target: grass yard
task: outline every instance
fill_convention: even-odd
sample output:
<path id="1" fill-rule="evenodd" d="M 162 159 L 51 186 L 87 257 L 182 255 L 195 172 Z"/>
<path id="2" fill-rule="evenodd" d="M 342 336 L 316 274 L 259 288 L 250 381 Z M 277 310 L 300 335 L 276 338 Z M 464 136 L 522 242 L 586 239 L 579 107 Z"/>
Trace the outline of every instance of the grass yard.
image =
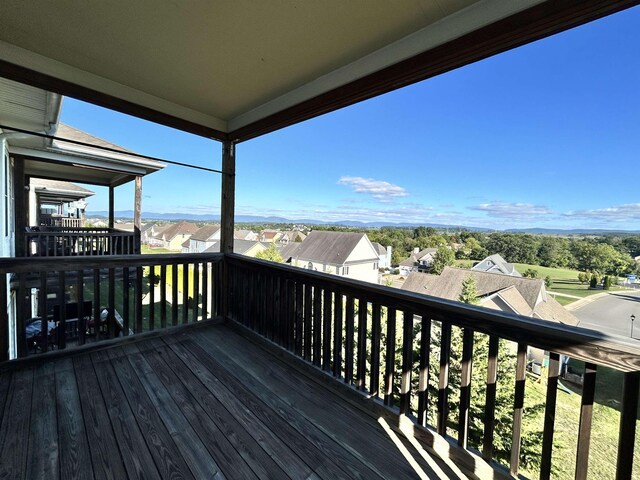
<path id="1" fill-rule="evenodd" d="M 615 479 L 615 471 L 620 414 L 617 409 L 599 402 L 599 398 L 609 397 L 607 390 L 611 387 L 609 375 L 605 375 L 606 379 L 597 382 L 596 391 L 596 401 L 594 405 L 591 443 L 589 461 L 589 478 L 600 479 Z M 552 478 L 573 478 L 575 471 L 575 460 L 581 401 L 580 387 L 574 387 L 563 381 L 562 383 L 578 393 L 568 393 L 559 389 L 558 392 L 554 432 L 553 467 Z M 546 386 L 529 377 L 525 393 L 525 422 L 526 420 L 526 403 L 544 402 L 546 397 Z M 640 478 L 640 452 L 636 448 L 634 466 L 634 478 Z M 535 420 L 541 430 L 544 419 L 544 415 L 540 415 Z M 532 478 L 537 477 L 537 472 L 525 472 Z M 621 390 L 621 382 L 615 382 L 615 390 Z"/>
<path id="2" fill-rule="evenodd" d="M 590 289 L 588 284 L 581 284 L 578 280 L 579 271 L 565 268 L 554 268 L 525 264 L 515 264 L 517 270 L 522 273 L 528 269 L 537 270 L 539 278 L 543 279 L 548 276 L 552 278 L 552 286 L 547 290 L 549 291 L 581 298 L 604 292 L 601 288 L 595 289 Z M 573 303 L 577 299 L 559 296 L 555 296 L 556 300 L 563 305 Z M 624 288 L 613 285 L 609 291 L 624 290 Z"/>
<path id="3" fill-rule="evenodd" d="M 175 254 L 180 252 L 178 252 L 170 251 L 170 250 L 162 248 L 154 248 L 147 245 L 141 245 L 141 254 L 166 254 L 171 253 Z"/>

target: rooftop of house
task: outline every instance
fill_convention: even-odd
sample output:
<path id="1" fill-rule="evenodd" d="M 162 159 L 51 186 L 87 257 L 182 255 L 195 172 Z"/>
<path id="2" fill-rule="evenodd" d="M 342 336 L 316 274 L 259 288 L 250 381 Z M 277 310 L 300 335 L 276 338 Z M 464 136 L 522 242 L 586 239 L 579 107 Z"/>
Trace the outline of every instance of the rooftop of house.
<path id="1" fill-rule="evenodd" d="M 387 253 L 387 249 L 381 244 L 377 242 L 372 242 L 372 244 L 380 256 L 381 255 L 386 255 Z"/>
<path id="2" fill-rule="evenodd" d="M 170 225 L 168 228 L 161 230 L 163 231 L 157 235 L 163 236 L 169 241 L 173 240 L 176 236 L 181 235 L 191 235 L 195 233 L 198 229 L 197 225 L 189 222 L 183 221 Z"/>
<path id="3" fill-rule="evenodd" d="M 190 238 L 192 240 L 201 241 L 205 242 L 210 240 L 213 235 L 220 230 L 220 225 L 205 225 L 197 230 Z"/>
<path id="4" fill-rule="evenodd" d="M 55 194 L 71 195 L 80 198 L 85 198 L 96 194 L 95 192 L 68 181 L 37 178 L 31 178 L 30 183 L 31 187 L 35 188 L 36 192 L 48 192 Z"/>
<path id="5" fill-rule="evenodd" d="M 290 258 L 295 258 L 300 260 L 309 261 L 330 265 L 341 265 L 345 263 L 350 255 L 358 244 L 363 238 L 367 238 L 365 233 L 345 232 L 337 232 L 313 230 L 304 241 L 294 245 L 298 248 L 287 253 Z M 375 249 L 372 246 L 371 253 L 371 259 L 378 259 Z"/>
<path id="6" fill-rule="evenodd" d="M 451 300 L 458 301 L 462 292 L 464 280 L 470 277 L 475 277 L 478 298 L 490 302 L 493 297 L 497 296 L 510 305 L 515 313 L 528 316 L 535 316 L 539 318 L 574 325 L 578 323 L 576 318 L 547 293 L 543 280 L 511 276 L 502 274 L 476 271 L 451 267 L 445 267 L 441 275 L 434 275 L 416 272 L 411 272 L 403 284 L 401 289 Z"/>
<path id="7" fill-rule="evenodd" d="M 402 261 L 399 265 L 408 267 L 413 266 L 420 261 L 429 254 L 433 255 L 437 252 L 437 248 L 426 248 L 417 252 L 414 249 L 411 253 L 408 258 Z"/>
<path id="8" fill-rule="evenodd" d="M 499 254 L 494 254 L 487 257 L 472 267 L 472 270 L 479 271 L 488 271 L 497 270 L 502 273 L 506 275 L 521 276 L 520 272 L 517 271 L 514 264 L 508 262 Z"/>
<path id="9" fill-rule="evenodd" d="M 234 253 L 241 254 L 246 254 L 250 250 L 256 246 L 256 244 L 260 245 L 265 248 L 266 248 L 262 243 L 255 241 L 239 239 L 234 239 L 233 245 L 233 249 Z M 206 253 L 216 253 L 220 252 L 220 241 L 217 241 L 212 245 L 203 251 Z"/>

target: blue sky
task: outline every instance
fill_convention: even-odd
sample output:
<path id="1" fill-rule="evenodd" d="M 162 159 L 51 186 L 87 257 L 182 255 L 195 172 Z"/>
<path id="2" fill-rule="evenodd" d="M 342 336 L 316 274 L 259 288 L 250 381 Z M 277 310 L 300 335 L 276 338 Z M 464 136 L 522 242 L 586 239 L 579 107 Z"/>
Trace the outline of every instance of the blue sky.
<path id="1" fill-rule="evenodd" d="M 237 152 L 236 214 L 275 215 L 292 219 L 345 220 L 452 224 L 504 229 L 526 227 L 640 229 L 640 186 L 637 178 L 640 153 L 640 9 L 638 7 L 391 93 L 238 145 Z M 221 144 L 65 98 L 61 121 L 141 153 L 220 169 Z M 143 212 L 219 213 L 220 175 L 171 166 L 144 179 Z M 131 184 L 116 190 L 116 210 L 131 209 L 134 201 Z M 94 188 L 99 193 L 90 199 L 89 210 L 107 210 L 106 189 Z"/>

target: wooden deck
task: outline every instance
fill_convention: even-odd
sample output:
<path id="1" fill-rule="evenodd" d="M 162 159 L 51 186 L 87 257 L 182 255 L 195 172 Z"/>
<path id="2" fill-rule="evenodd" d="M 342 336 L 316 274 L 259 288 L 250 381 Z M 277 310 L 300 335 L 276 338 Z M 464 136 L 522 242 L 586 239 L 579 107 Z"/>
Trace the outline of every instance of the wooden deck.
<path id="1" fill-rule="evenodd" d="M 347 401 L 322 383 L 284 363 L 268 350 L 248 340 L 226 325 L 215 325 L 142 340 L 49 359 L 46 363 L 28 364 L 0 375 L 0 478 L 52 479 L 63 478 L 165 478 L 310 479 L 362 478 L 371 479 L 412 478 L 463 478 L 455 467 L 426 453 L 417 443 L 390 429 L 388 424 Z"/>

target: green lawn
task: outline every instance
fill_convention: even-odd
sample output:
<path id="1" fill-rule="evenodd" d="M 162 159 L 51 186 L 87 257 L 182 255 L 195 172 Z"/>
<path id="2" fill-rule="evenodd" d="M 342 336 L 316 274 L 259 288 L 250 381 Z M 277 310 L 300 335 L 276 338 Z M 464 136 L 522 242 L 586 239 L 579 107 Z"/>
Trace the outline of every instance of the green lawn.
<path id="1" fill-rule="evenodd" d="M 162 254 L 171 253 L 175 254 L 180 252 L 178 252 L 170 251 L 170 250 L 162 248 L 153 248 L 147 245 L 141 245 L 141 253 L 144 254 Z"/>
<path id="2" fill-rule="evenodd" d="M 604 292 L 601 288 L 595 289 L 590 289 L 588 284 L 581 284 L 577 279 L 579 271 L 565 268 L 554 268 L 525 264 L 515 264 L 517 270 L 522 273 L 528 269 L 533 269 L 537 271 L 539 278 L 543 279 L 548 276 L 552 278 L 552 286 L 548 289 L 549 291 L 583 298 L 584 297 Z M 558 296 L 555 299 L 564 306 L 575 301 L 576 299 Z M 612 286 L 610 291 L 623 290 L 623 288 L 616 286 Z"/>
<path id="3" fill-rule="evenodd" d="M 596 388 L 596 400 L 593 411 L 592 435 L 589 460 L 589 478 L 600 479 L 615 479 L 615 470 L 620 414 L 616 408 L 606 404 L 616 405 L 616 400 L 611 398 L 612 389 L 615 396 L 621 392 L 621 379 L 612 371 L 607 372 L 603 369 L 598 374 Z M 580 387 L 562 381 L 562 384 L 575 391 L 570 393 L 560 390 L 558 392 L 554 431 L 553 466 L 552 478 L 573 478 L 575 470 L 575 460 L 581 401 Z M 526 404 L 544 403 L 546 396 L 546 386 L 528 377 L 525 398 L 525 421 L 530 419 L 526 419 Z M 636 448 L 634 466 L 636 476 L 640 465 L 640 451 Z M 545 415 L 540 415 L 534 420 L 541 429 Z M 538 472 L 523 472 L 528 476 L 535 479 Z"/>

